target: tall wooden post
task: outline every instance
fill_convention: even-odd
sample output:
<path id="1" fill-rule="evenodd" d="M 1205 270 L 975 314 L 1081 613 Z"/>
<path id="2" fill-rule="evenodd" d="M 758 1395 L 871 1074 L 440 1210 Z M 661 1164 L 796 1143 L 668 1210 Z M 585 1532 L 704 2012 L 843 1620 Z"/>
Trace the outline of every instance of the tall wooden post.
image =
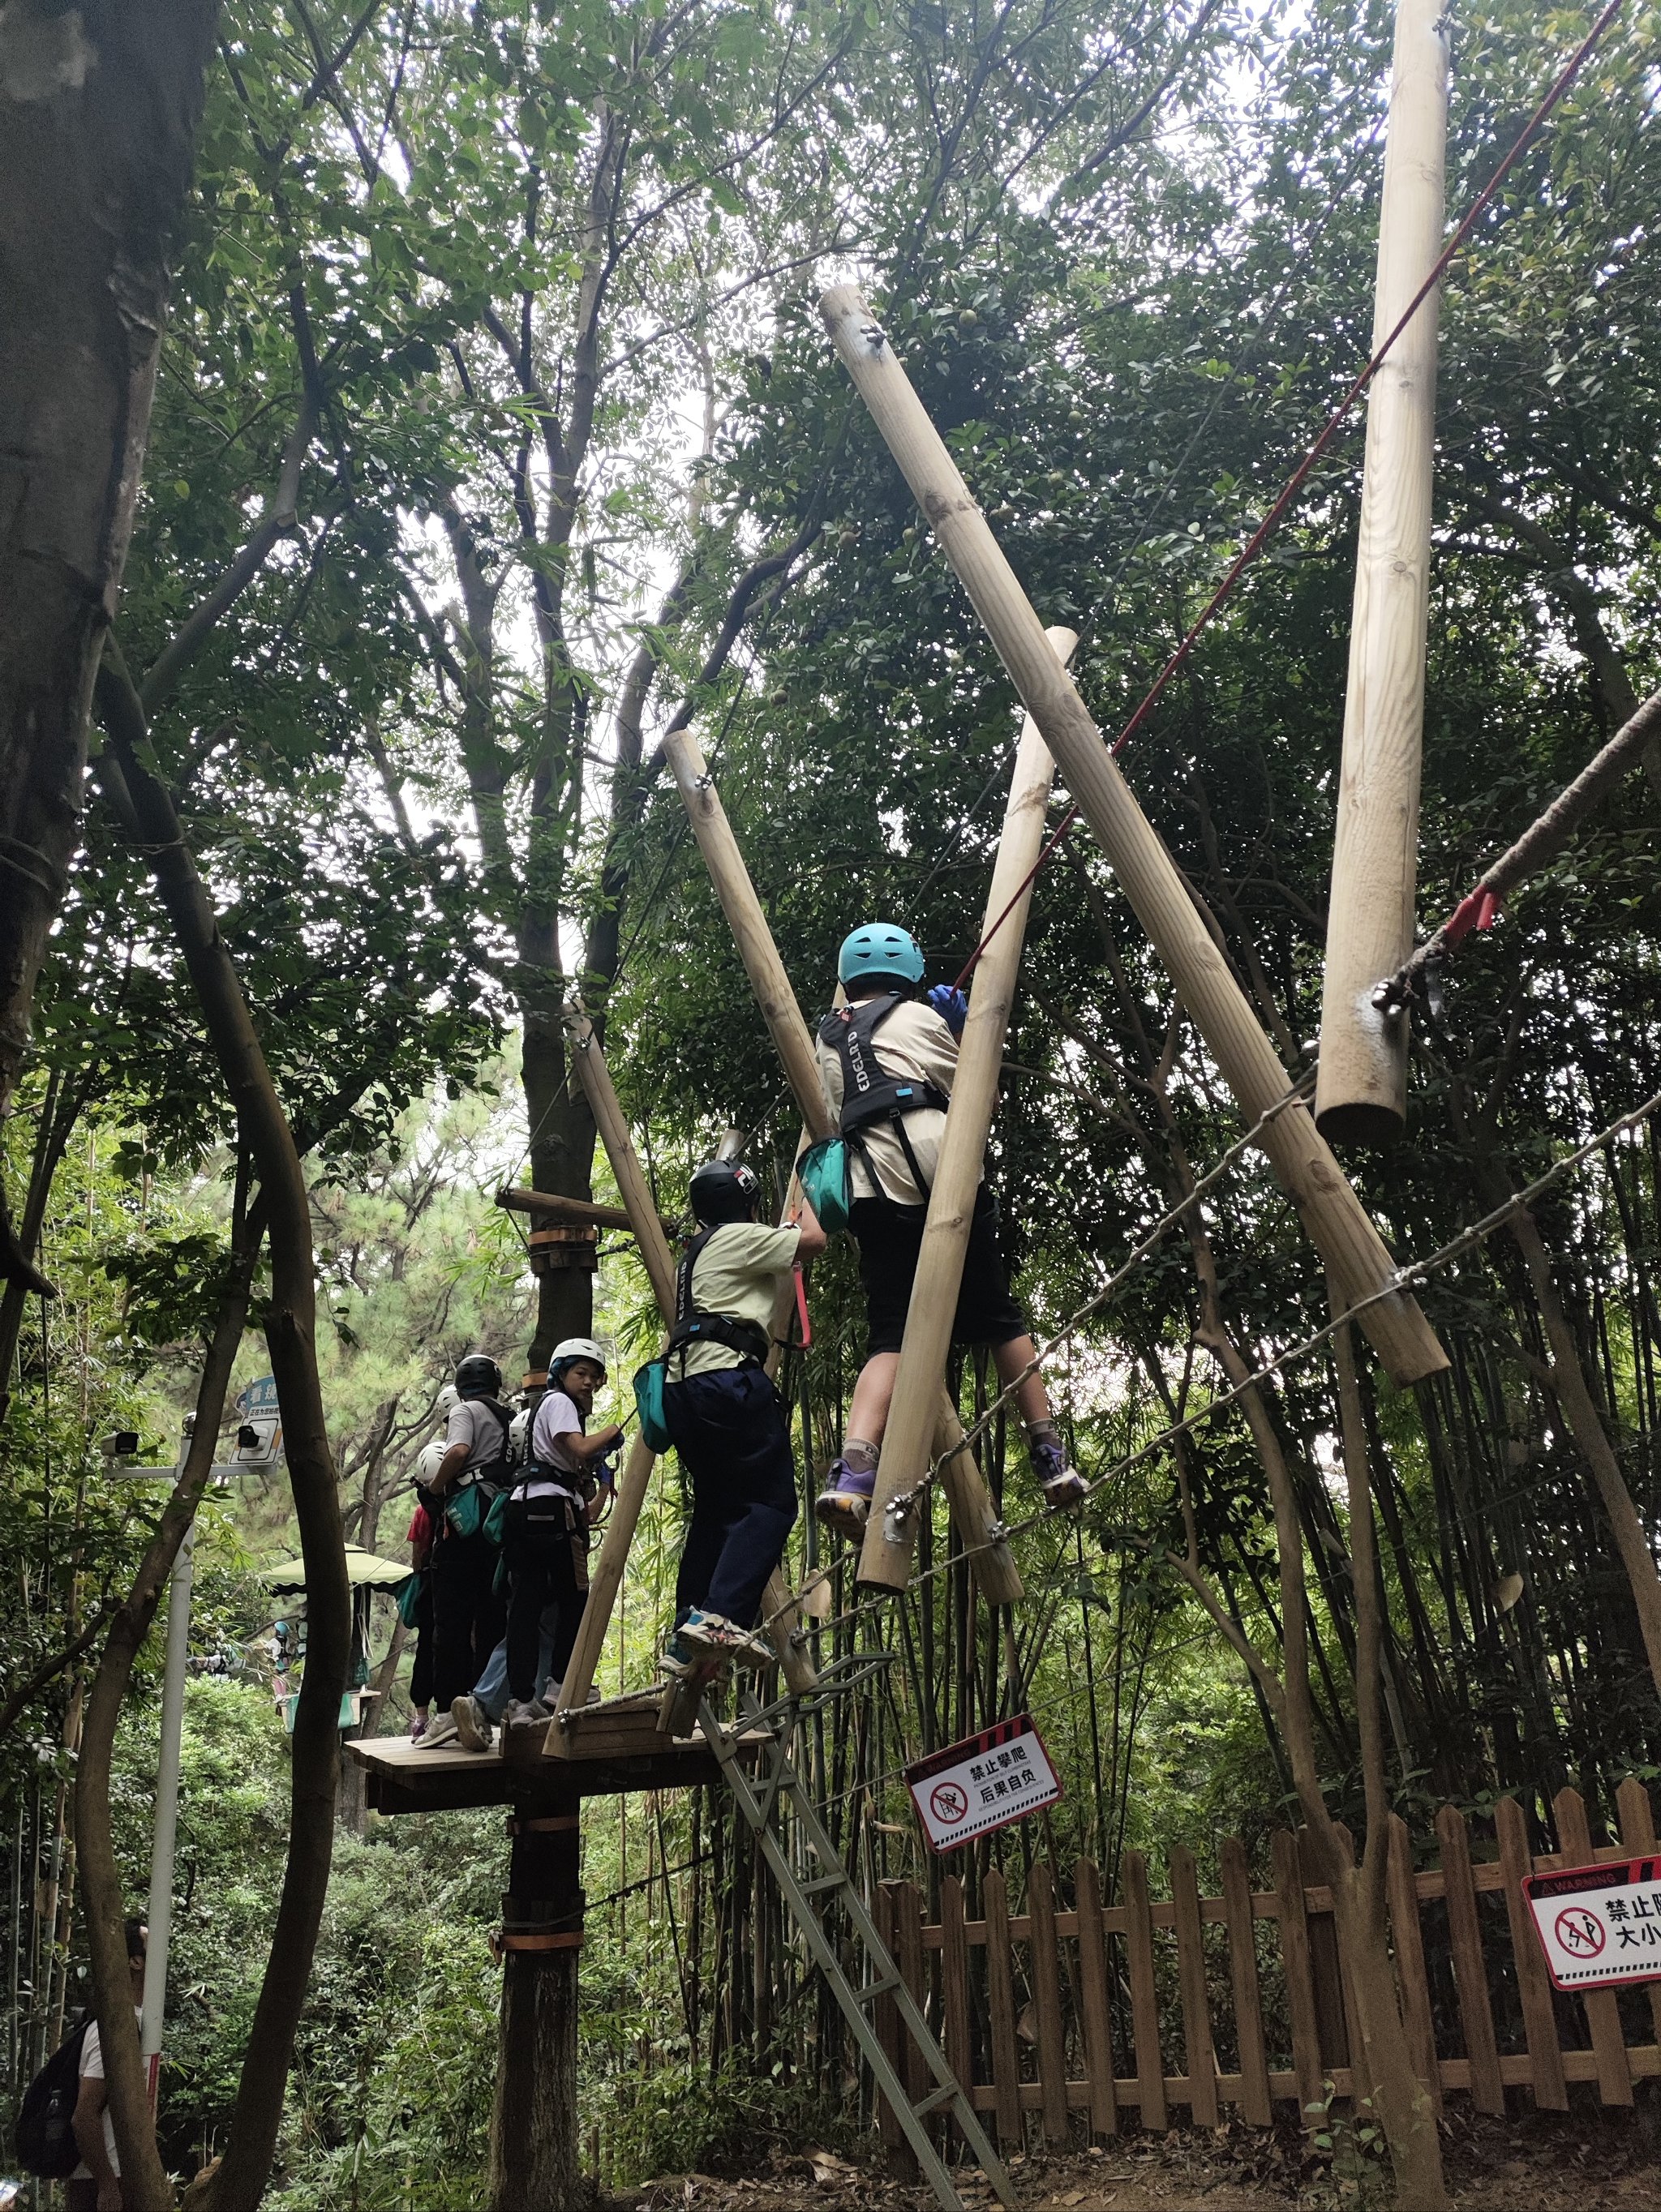
<path id="1" fill-rule="evenodd" d="M 1372 1003 L 1378 981 L 1395 975 L 1413 946 L 1431 536 L 1439 295 L 1432 292 L 1392 348 L 1371 385 L 1326 950 L 1316 1114 L 1321 1133 L 1334 1141 L 1384 1146 L 1398 1136 L 1405 1122 L 1409 1021 L 1405 1012 L 1382 1012 Z M 1444 0 L 1399 0 L 1377 261 L 1373 347 L 1384 343 L 1442 251 L 1448 61 Z"/>
<path id="2" fill-rule="evenodd" d="M 673 1318 L 677 1269 L 601 1048 L 585 1012 L 574 1006 L 566 1012 L 574 1063 L 630 1218 L 635 1237 L 666 1327 Z M 636 1434 L 627 1455 L 597 1559 L 591 1570 L 588 1596 L 564 1680 L 560 1714 L 581 1712 L 593 1684 L 656 1459 L 649 1446 Z M 764 1594 L 764 1613 L 770 1620 L 786 1681 L 797 1692 L 809 1689 L 817 1677 L 811 1662 L 790 1639 L 798 1621 L 794 1612 L 782 1613 L 790 1595 L 776 1571 Z"/>
<path id="3" fill-rule="evenodd" d="M 517 1804 L 508 1823 L 511 1852 L 508 1893 L 503 1897 L 503 1978 L 499 2048 L 490 2132 L 490 2212 L 585 2212 L 593 2193 L 581 2171 L 577 2096 L 579 1972 L 584 1905 L 581 1885 L 579 1801 L 574 1790 L 568 1802 L 551 1808 L 545 1795 L 532 1806 Z"/>
<path id="4" fill-rule="evenodd" d="M 908 1580 L 916 1538 L 917 1514 L 890 1512 L 890 1501 L 912 1488 L 925 1471 L 934 1419 L 932 1389 L 945 1368 L 977 1193 L 980 1184 L 1033 888 L 1030 877 L 1042 849 L 1055 763 L 1037 726 L 1029 715 L 1023 726 L 983 926 L 983 939 L 992 932 L 977 966 L 933 1184 L 859 1571 L 860 1583 L 898 1590 Z M 1046 633 L 1059 663 L 1064 667 L 1077 643 L 1076 633 L 1059 627 Z"/>
<path id="5" fill-rule="evenodd" d="M 1213 942 L 1172 860 L 1138 805 L 1071 680 L 1057 664 L 1043 628 L 888 342 L 854 287 L 839 286 L 823 295 L 820 310 L 843 359 L 1039 728 L 1241 1109 L 1253 1123 L 1286 1096 L 1290 1081 L 1244 993 Z M 1372 1299 L 1357 1318 L 1393 1378 L 1405 1384 L 1444 1369 L 1447 1358 L 1413 1297 L 1395 1287 L 1395 1263 L 1305 1108 L 1284 1106 L 1257 1138 L 1328 1265 L 1336 1271 L 1348 1300 Z"/>

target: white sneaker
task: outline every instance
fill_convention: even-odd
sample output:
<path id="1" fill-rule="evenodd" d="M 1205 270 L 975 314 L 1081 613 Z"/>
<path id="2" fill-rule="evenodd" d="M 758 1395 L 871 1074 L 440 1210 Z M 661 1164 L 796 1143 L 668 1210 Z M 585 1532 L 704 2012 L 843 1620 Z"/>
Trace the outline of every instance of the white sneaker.
<path id="1" fill-rule="evenodd" d="M 493 1741 L 493 1725 L 477 1696 L 468 1693 L 453 1701 L 450 1711 L 455 1733 L 463 1748 L 472 1753 L 488 1753 Z"/>
<path id="2" fill-rule="evenodd" d="M 423 1752 L 441 1748 L 455 1749 L 459 1747 L 459 1733 L 453 1717 L 441 1714 L 432 1718 L 426 1731 L 418 1741 L 418 1748 Z"/>
<path id="3" fill-rule="evenodd" d="M 511 1699 L 506 1710 L 503 1723 L 504 1730 L 520 1726 L 544 1724 L 551 1717 L 546 1707 L 538 1699 L 525 1700 Z"/>
<path id="4" fill-rule="evenodd" d="M 564 1688 L 563 1681 L 551 1680 L 545 1685 L 542 1696 L 537 1702 L 544 1706 L 551 1717 L 561 1710 L 563 1703 Z M 602 1703 L 602 1693 L 597 1686 L 591 1686 L 585 1700 L 586 1706 L 594 1706 Z"/>

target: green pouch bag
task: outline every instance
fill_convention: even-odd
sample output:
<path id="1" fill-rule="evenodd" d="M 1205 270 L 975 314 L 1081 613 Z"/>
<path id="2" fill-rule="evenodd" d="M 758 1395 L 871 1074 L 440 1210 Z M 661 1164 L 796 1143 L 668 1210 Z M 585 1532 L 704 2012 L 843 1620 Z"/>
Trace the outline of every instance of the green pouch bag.
<path id="1" fill-rule="evenodd" d="M 510 1490 L 504 1490 L 495 1495 L 484 1522 L 484 1533 L 490 1542 L 499 1547 L 503 1542 L 508 1500 L 512 1493 Z"/>
<path id="2" fill-rule="evenodd" d="M 418 1607 L 427 1583 L 427 1570 L 416 1570 L 397 1589 L 396 1602 L 399 1617 L 405 1628 L 411 1630 L 417 1628 Z"/>
<path id="3" fill-rule="evenodd" d="M 633 1375 L 633 1387 L 642 1436 L 654 1453 L 661 1455 L 672 1447 L 664 1417 L 664 1391 L 666 1376 L 666 1360 L 659 1358 L 644 1364 Z"/>
<path id="4" fill-rule="evenodd" d="M 848 1228 L 851 1200 L 847 1146 L 842 1137 L 831 1137 L 817 1142 L 802 1157 L 796 1170 L 803 1193 L 823 1227 L 829 1233 Z"/>
<path id="5" fill-rule="evenodd" d="M 477 1480 L 447 1498 L 445 1504 L 445 1517 L 450 1529 L 458 1537 L 469 1538 L 478 1534 L 484 1523 L 485 1506 L 482 1486 Z"/>

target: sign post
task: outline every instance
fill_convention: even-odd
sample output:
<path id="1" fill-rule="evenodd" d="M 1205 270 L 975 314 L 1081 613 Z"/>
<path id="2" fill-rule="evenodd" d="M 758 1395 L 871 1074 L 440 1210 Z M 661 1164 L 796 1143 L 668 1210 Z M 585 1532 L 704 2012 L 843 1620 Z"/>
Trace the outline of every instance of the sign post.
<path id="1" fill-rule="evenodd" d="M 1573 1992 L 1661 1979 L 1661 1858 L 1654 1856 L 1527 1875 L 1521 1884 L 1554 1984 L 1560 1990 Z"/>
<path id="2" fill-rule="evenodd" d="M 1043 1742 L 1029 1716 L 1020 1715 L 992 1726 L 969 1739 L 931 1754 L 904 1770 L 930 1850 L 941 1854 L 1058 1802 L 1063 1791 Z"/>

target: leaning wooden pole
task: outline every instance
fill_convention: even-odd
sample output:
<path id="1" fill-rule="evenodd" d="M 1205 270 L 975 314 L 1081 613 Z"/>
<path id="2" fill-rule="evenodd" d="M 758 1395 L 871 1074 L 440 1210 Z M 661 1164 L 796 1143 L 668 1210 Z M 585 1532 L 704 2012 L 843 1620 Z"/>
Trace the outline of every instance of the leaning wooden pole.
<path id="1" fill-rule="evenodd" d="M 859 1581 L 865 1585 L 899 1590 L 909 1580 L 920 1516 L 895 1505 L 923 1477 L 934 1426 L 933 1389 L 946 1365 L 974 1207 L 998 1093 L 1003 1054 L 1054 777 L 1054 759 L 1030 715 L 1023 726 L 983 926 L 983 952 L 977 966 L 943 1135 L 939 1150 L 892 1398 L 860 1563 Z M 1065 665 L 1078 641 L 1076 633 L 1058 627 L 1046 633 L 1060 665 Z"/>
<path id="2" fill-rule="evenodd" d="M 601 1048 L 585 1012 L 573 1006 L 566 1015 L 573 1060 L 621 1194 L 666 1328 L 673 1317 L 677 1269 Z M 655 1455 L 637 1433 L 628 1452 L 598 1558 L 591 1570 L 587 1600 L 566 1674 L 556 1727 L 581 1713 L 593 1683 L 619 1593 L 629 1553 L 649 1486 Z M 806 1691 L 817 1678 L 811 1663 L 790 1639 L 794 1617 L 782 1613 L 790 1596 L 776 1573 L 764 1595 L 764 1614 L 776 1621 L 775 1636 L 787 1682 L 793 1690 Z"/>
<path id="3" fill-rule="evenodd" d="M 1413 946 L 1430 559 L 1439 295 L 1433 291 L 1391 349 L 1371 386 L 1324 969 L 1316 1115 L 1320 1132 L 1332 1141 L 1382 1146 L 1397 1138 L 1405 1123 L 1409 1022 L 1373 1003 L 1381 980 L 1394 975 Z M 1444 0 L 1398 0 L 1377 264 L 1373 346 L 1382 343 L 1408 309 L 1442 249 L 1449 52 Z"/>
<path id="4" fill-rule="evenodd" d="M 1305 1106 L 1283 1103 L 1291 1084 L 1250 1004 L 1206 929 L 1182 877 L 1133 797 L 1069 677 L 1059 667 L 1037 618 L 882 331 L 854 288 L 839 285 L 823 295 L 820 310 L 837 349 L 1046 741 L 1242 1111 L 1253 1124 L 1278 1107 L 1257 1137 L 1327 1264 L 1335 1271 L 1351 1304 L 1367 1299 L 1357 1317 L 1394 1381 L 1409 1383 L 1445 1369 L 1447 1357 L 1412 1296 L 1395 1287 L 1396 1265 Z"/>

